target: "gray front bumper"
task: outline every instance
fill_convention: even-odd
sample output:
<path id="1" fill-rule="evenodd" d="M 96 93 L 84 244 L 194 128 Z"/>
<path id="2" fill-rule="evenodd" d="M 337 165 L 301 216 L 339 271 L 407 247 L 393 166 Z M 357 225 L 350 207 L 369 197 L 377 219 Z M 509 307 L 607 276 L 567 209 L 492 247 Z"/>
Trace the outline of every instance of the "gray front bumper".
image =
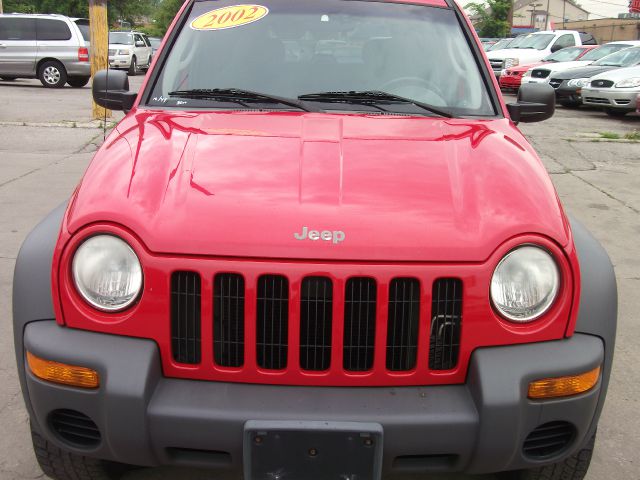
<path id="1" fill-rule="evenodd" d="M 603 106 L 609 108 L 614 108 L 633 111 L 637 108 L 638 104 L 637 100 L 640 93 L 640 89 L 621 89 L 617 88 L 607 89 L 600 89 L 582 88 L 582 97 L 584 105 L 597 106 Z"/>
<path id="2" fill-rule="evenodd" d="M 566 340 L 525 345 L 479 349 L 472 355 L 467 384 L 454 386 L 370 388 L 291 387 L 208 382 L 163 378 L 158 350 L 154 342 L 62 328 L 52 321 L 29 323 L 25 330 L 25 348 L 40 357 L 97 369 L 101 376 L 101 386 L 96 392 L 45 383 L 26 371 L 27 396 L 37 428 L 52 442 L 67 450 L 86 455 L 138 465 L 152 466 L 166 464 L 208 467 L 239 474 L 242 470 L 244 425 L 248 421 L 312 421 L 377 423 L 384 428 L 383 473 L 390 474 L 401 472 L 464 471 L 470 473 L 483 473 L 535 466 L 521 455 L 523 441 L 534 428 L 547 422 L 561 420 L 571 422 L 577 429 L 575 440 L 564 456 L 572 454 L 584 444 L 590 434 L 601 390 L 601 384 L 588 393 L 567 399 L 539 402 L 526 399 L 527 384 L 535 379 L 586 372 L 602 364 L 604 357 L 603 343 L 599 338 L 580 334 Z M 74 409 L 91 417 L 100 429 L 103 440 L 99 447 L 93 451 L 77 450 L 61 442 L 49 428 L 48 417 L 55 409 Z"/>

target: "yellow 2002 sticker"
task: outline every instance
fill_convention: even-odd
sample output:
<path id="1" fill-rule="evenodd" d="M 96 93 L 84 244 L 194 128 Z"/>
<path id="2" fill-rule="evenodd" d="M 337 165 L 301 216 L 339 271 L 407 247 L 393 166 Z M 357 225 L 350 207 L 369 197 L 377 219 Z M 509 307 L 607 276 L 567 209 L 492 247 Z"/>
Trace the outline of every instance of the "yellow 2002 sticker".
<path id="1" fill-rule="evenodd" d="M 229 29 L 252 23 L 264 18 L 269 12 L 268 8 L 260 5 L 254 5 L 249 4 L 245 5 L 238 5 L 221 8 L 208 12 L 200 16 L 191 22 L 191 28 L 195 30 L 203 31 Z"/>

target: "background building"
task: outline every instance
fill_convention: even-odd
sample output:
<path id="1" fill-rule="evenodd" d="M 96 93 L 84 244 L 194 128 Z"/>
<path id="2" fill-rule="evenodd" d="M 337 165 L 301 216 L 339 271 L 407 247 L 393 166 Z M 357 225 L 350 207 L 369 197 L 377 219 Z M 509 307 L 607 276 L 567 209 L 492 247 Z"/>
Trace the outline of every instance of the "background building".
<path id="1" fill-rule="evenodd" d="M 588 20 L 589 12 L 568 0 L 516 0 L 514 4 L 514 12 L 513 21 L 514 33 L 523 33 L 533 31 L 552 29 L 560 29 L 563 22 L 579 21 Z"/>
<path id="2" fill-rule="evenodd" d="M 556 24 L 556 28 L 585 31 L 593 35 L 600 44 L 612 41 L 627 40 L 640 40 L 640 19 L 623 19 L 606 18 L 602 19 L 562 23 Z"/>

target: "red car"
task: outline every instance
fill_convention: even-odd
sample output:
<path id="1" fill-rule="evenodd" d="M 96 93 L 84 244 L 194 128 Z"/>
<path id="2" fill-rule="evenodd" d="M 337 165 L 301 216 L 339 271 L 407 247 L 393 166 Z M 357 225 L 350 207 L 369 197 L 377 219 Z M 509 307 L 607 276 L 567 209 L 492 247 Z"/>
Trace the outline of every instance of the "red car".
<path id="1" fill-rule="evenodd" d="M 499 82 L 502 89 L 509 90 L 511 89 L 516 90 L 520 88 L 523 75 L 532 68 L 551 62 L 562 62 L 577 61 L 590 51 L 600 46 L 598 45 L 586 45 L 582 46 L 567 47 L 552 54 L 547 57 L 541 62 L 513 67 L 506 70 L 504 74 L 500 76 Z"/>
<path id="2" fill-rule="evenodd" d="M 568 218 L 542 162 L 516 124 L 546 120 L 555 112 L 555 93 L 549 85 L 522 86 L 518 101 L 505 106 L 480 43 L 463 11 L 453 0 L 265 0 L 258 4 L 237 4 L 230 0 L 188 0 L 172 25 L 138 94 L 131 91 L 124 71 L 99 72 L 93 80 L 93 98 L 102 106 L 127 112 L 94 157 L 68 204 L 56 209 L 29 235 L 16 262 L 13 303 L 16 355 L 36 456 L 46 474 L 56 480 L 116 478 L 132 466 L 187 466 L 213 469 L 215 478 L 332 480 L 430 477 L 433 472 L 503 473 L 513 479 L 582 479 L 587 471 L 611 372 L 617 309 L 615 277 L 606 253 L 577 220 Z"/>

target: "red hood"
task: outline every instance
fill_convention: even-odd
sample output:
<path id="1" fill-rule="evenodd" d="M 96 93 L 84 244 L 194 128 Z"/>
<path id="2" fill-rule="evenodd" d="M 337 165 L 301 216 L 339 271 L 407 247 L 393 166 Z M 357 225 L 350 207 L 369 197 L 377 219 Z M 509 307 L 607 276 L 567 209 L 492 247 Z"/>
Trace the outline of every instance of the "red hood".
<path id="1" fill-rule="evenodd" d="M 67 224 L 71 233 L 92 222 L 115 222 L 133 230 L 151 251 L 161 253 L 306 259 L 392 261 L 483 261 L 505 240 L 521 233 L 540 233 L 566 246 L 570 235 L 554 189 L 544 167 L 518 130 L 506 119 L 487 121 L 414 117 L 243 112 L 221 113 L 176 113 L 139 110 L 129 115 L 118 127 L 90 165 L 70 209 Z M 343 242 L 298 240 L 293 235 L 306 227 L 311 230 L 345 233 Z"/>
<path id="2" fill-rule="evenodd" d="M 534 62 L 536 63 L 531 63 L 524 65 L 512 67 L 508 68 L 507 71 L 512 72 L 525 72 L 532 68 L 534 68 L 551 62 Z"/>

